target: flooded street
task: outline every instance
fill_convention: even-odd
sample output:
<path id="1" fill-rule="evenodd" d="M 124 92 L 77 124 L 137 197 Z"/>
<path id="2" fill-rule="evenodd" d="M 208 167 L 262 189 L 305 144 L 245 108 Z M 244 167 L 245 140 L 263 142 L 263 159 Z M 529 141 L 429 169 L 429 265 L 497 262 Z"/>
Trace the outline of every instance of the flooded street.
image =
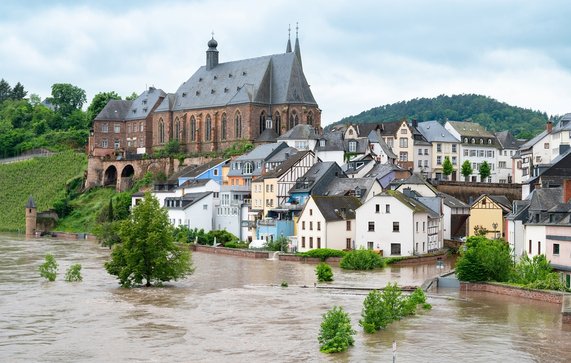
<path id="1" fill-rule="evenodd" d="M 171 283 L 163 288 L 121 289 L 113 276 L 107 274 L 103 267 L 110 251 L 92 242 L 43 239 L 27 241 L 18 236 L 0 234 L 0 362 L 129 362 L 294 362 L 307 361 L 338 362 L 390 362 L 392 358 L 392 341 L 396 340 L 398 347 L 397 362 L 566 362 L 571 360 L 571 326 L 562 326 L 559 305 L 529 301 L 519 298 L 475 292 L 440 291 L 428 299 L 434 308 L 390 325 L 386 331 L 371 335 L 365 334 L 358 325 L 364 293 L 312 288 L 315 281 L 314 265 L 278 261 L 256 260 L 199 253 L 192 254 L 196 272 L 187 279 Z M 420 285 L 427 278 L 440 272 L 431 264 L 412 267 L 395 267 L 373 272 L 346 272 L 334 267 L 334 286 L 384 287 L 387 282 L 396 281 L 401 285 Z M 320 354 L 317 339 L 322 314 L 335 305 L 341 305 L 349 313 L 355 330 L 355 346 L 345 353 L 330 355 Z M 38 268 L 46 253 L 53 253 L 59 264 L 58 280 L 50 283 L 39 277 Z M 83 283 L 66 283 L 63 278 L 66 269 L 75 262 L 82 265 Z M 280 288 L 281 281 L 287 281 L 290 287 Z"/>

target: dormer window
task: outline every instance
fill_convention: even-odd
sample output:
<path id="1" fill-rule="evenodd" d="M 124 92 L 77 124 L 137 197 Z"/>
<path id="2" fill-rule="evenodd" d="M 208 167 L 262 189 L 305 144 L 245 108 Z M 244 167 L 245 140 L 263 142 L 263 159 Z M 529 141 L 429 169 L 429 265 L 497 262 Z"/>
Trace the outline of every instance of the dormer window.
<path id="1" fill-rule="evenodd" d="M 349 152 L 356 152 L 357 144 L 355 141 L 351 141 L 348 146 Z"/>
<path id="2" fill-rule="evenodd" d="M 230 90 L 229 89 L 225 87 L 224 89 L 224 93 L 226 93 Z"/>
<path id="3" fill-rule="evenodd" d="M 187 93 L 185 92 L 183 92 L 182 95 L 182 97 L 186 97 Z"/>
<path id="4" fill-rule="evenodd" d="M 228 77 L 231 78 L 233 77 L 232 73 L 229 73 Z"/>
<path id="5" fill-rule="evenodd" d="M 147 100 L 143 100 L 142 102 L 144 105 L 147 104 Z"/>
<path id="6" fill-rule="evenodd" d="M 473 144 L 475 143 L 475 139 L 473 137 L 471 140 L 472 145 Z"/>
<path id="7" fill-rule="evenodd" d="M 253 170 L 253 163 L 249 162 L 244 163 L 243 174 L 252 174 Z"/>
<path id="8" fill-rule="evenodd" d="M 482 139 L 479 140 L 481 145 L 482 144 L 484 143 L 484 140 Z"/>
<path id="9" fill-rule="evenodd" d="M 464 143 L 468 143 L 468 138 L 464 138 Z"/>
<path id="10" fill-rule="evenodd" d="M 201 82 L 203 80 L 202 77 L 199 77 L 198 81 Z"/>
<path id="11" fill-rule="evenodd" d="M 136 108 L 131 111 L 133 112 L 131 113 L 136 114 L 137 110 Z"/>
<path id="12" fill-rule="evenodd" d="M 217 80 L 217 76 L 216 75 L 212 78 L 215 80 Z"/>
<path id="13" fill-rule="evenodd" d="M 199 96 L 200 95 L 200 91 L 197 90 L 196 92 L 196 96 Z"/>
<path id="14" fill-rule="evenodd" d="M 492 144 L 492 140 L 490 139 L 488 139 L 488 144 Z"/>
<path id="15" fill-rule="evenodd" d="M 213 89 L 211 89 L 211 94 L 214 94 L 215 92 L 215 90 Z"/>
<path id="16" fill-rule="evenodd" d="M 321 140 L 320 141 L 320 147 L 325 147 L 325 140 L 323 139 Z"/>
<path id="17" fill-rule="evenodd" d="M 242 74 L 244 76 L 246 76 L 247 72 L 245 71 L 243 71 Z"/>

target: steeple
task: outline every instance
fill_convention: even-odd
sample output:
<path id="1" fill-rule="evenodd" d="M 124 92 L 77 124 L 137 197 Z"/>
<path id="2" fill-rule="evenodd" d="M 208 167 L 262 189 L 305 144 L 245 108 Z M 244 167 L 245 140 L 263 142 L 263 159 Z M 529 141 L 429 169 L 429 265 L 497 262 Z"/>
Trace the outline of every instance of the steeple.
<path id="1" fill-rule="evenodd" d="M 298 32 L 299 26 L 298 28 L 298 24 L 296 21 L 296 36 L 295 45 L 295 49 L 294 51 L 299 62 L 300 66 L 302 66 L 301 55 L 300 47 L 299 43 Z"/>
<path id="2" fill-rule="evenodd" d="M 291 27 L 292 26 L 288 25 L 288 39 L 286 49 L 286 53 L 290 53 L 292 52 L 291 41 L 290 39 L 291 35 Z"/>
<path id="3" fill-rule="evenodd" d="M 219 62 L 219 57 L 218 59 L 219 52 L 217 51 L 217 47 L 218 43 L 217 42 L 213 37 L 214 33 L 212 31 L 212 38 L 207 44 L 209 48 L 206 52 L 206 70 L 210 70 L 217 66 Z"/>

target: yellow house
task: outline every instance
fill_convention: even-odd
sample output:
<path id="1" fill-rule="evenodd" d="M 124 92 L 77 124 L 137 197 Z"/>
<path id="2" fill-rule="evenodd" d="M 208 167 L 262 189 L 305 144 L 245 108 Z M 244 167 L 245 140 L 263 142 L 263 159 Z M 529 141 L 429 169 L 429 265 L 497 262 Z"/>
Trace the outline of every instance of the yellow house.
<path id="1" fill-rule="evenodd" d="M 511 204 L 505 196 L 491 195 L 482 195 L 473 202 L 470 207 L 470 216 L 468 220 L 468 236 L 473 236 L 479 234 L 475 231 L 485 230 L 487 238 L 505 238 L 505 216 L 512 211 Z"/>

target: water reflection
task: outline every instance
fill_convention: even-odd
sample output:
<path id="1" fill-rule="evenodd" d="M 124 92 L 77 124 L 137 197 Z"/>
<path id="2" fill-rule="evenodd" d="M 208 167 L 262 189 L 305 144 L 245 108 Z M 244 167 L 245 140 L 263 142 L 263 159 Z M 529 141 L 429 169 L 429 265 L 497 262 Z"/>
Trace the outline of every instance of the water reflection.
<path id="1" fill-rule="evenodd" d="M 571 355 L 571 327 L 562 326 L 558 306 L 499 295 L 451 290 L 438 291 L 430 300 L 434 308 L 393 324 L 385 331 L 372 335 L 364 334 L 358 325 L 365 292 L 312 288 L 315 279 L 314 264 L 244 259 L 217 255 L 193 254 L 196 273 L 189 278 L 157 289 L 120 289 L 114 277 L 108 275 L 102 267 L 110 251 L 86 241 L 25 240 L 5 235 L 0 237 L 0 361 L 70 361 L 93 362 L 109 361 L 234 362 L 238 361 L 265 362 L 333 361 L 338 362 L 392 361 L 392 340 L 398 341 L 398 362 L 485 362 L 489 361 L 522 362 L 544 361 L 565 363 Z M 334 286 L 382 287 L 392 280 L 402 285 L 420 285 L 426 277 L 440 273 L 432 263 L 418 266 L 393 266 L 377 272 L 345 272 L 334 266 Z M 357 333 L 355 346 L 346 353 L 330 356 L 319 353 L 317 338 L 322 315 L 334 305 L 342 305 L 350 315 Z M 53 253 L 61 266 L 57 282 L 45 283 L 36 270 L 47 252 Z M 73 263 L 82 263 L 84 282 L 71 284 L 63 282 L 63 272 Z M 280 288 L 281 281 L 287 281 L 290 287 Z"/>

